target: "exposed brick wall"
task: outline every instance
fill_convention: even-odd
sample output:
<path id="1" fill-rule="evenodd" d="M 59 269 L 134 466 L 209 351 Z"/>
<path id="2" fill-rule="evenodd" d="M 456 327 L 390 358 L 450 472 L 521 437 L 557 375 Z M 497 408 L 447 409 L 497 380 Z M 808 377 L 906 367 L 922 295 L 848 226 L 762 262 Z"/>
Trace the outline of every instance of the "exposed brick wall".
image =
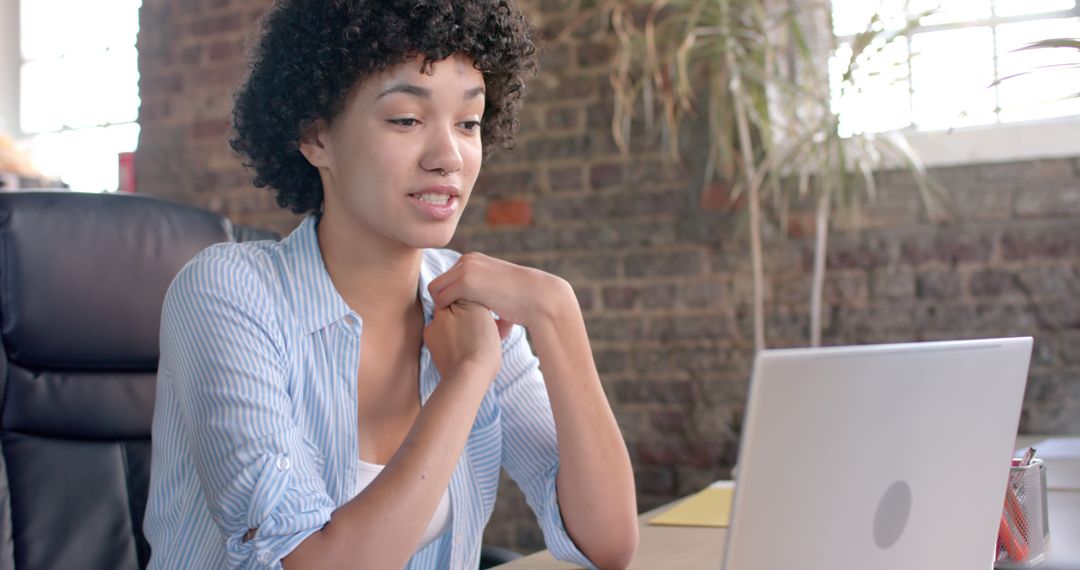
<path id="1" fill-rule="evenodd" d="M 138 39 L 141 105 L 139 121 L 142 128 L 136 162 L 138 192 L 168 198 L 217 211 L 237 222 L 287 232 L 298 223 L 299 218 L 278 208 L 271 193 L 251 187 L 250 179 L 227 144 L 233 91 L 242 78 L 245 70 L 243 54 L 249 38 L 255 30 L 254 22 L 272 2 L 268 0 L 143 0 L 140 17 L 140 33 Z"/>
<path id="2" fill-rule="evenodd" d="M 635 138 L 629 158 L 620 155 L 610 136 L 609 46 L 587 25 L 562 40 L 555 37 L 574 17 L 578 0 L 533 0 L 527 4 L 548 41 L 542 53 L 543 72 L 532 85 L 516 150 L 489 159 L 452 247 L 477 250 L 559 273 L 574 285 L 587 318 L 597 364 L 634 462 L 643 510 L 727 476 L 735 457 L 752 348 L 750 265 L 740 214 L 725 209 L 728 194 L 722 186 L 700 193 L 693 132 L 683 133 L 691 150 L 683 167 L 666 166 L 654 140 Z M 858 221 L 837 216 L 828 259 L 824 343 L 838 344 L 1031 334 L 1037 339 L 1021 429 L 1028 432 L 1080 433 L 1080 158 L 941 168 L 932 173 L 945 189 L 955 219 L 947 224 L 928 223 L 905 173 L 882 173 L 879 201 L 865 207 Z M 140 41 L 143 133 L 137 163 L 140 191 L 208 207 L 243 223 L 289 231 L 297 218 L 277 209 L 269 192 L 253 189 L 224 142 L 232 91 L 242 72 L 241 47 L 267 0 L 144 0 Z M 796 210 L 783 228 L 773 218 L 765 229 L 767 332 L 771 347 L 806 344 L 813 222 L 810 212 Z M 517 488 L 505 484 L 487 534 L 487 542 L 529 550 L 543 543 Z"/>

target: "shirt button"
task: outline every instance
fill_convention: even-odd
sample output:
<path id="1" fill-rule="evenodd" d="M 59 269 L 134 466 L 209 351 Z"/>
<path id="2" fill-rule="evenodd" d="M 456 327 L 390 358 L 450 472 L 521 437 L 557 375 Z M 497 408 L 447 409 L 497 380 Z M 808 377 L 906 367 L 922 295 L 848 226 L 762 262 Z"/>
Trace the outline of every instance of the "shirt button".
<path id="1" fill-rule="evenodd" d="M 284 471 L 288 470 L 290 466 L 290 460 L 286 457 L 280 457 L 277 462 L 277 467 L 280 471 Z"/>
<path id="2" fill-rule="evenodd" d="M 264 564 L 269 564 L 272 558 L 272 554 L 267 551 L 263 551 L 259 556 L 259 560 Z"/>

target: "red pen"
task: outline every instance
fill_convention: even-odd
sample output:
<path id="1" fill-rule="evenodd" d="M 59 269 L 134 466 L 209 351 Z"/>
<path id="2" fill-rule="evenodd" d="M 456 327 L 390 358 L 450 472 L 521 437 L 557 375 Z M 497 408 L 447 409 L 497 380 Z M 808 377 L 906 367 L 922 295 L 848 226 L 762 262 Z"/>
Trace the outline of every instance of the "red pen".
<path id="1" fill-rule="evenodd" d="M 1010 558 L 1017 561 L 1023 561 L 1027 559 L 1029 552 L 1029 537 L 1027 520 L 1017 494 L 1020 488 L 1024 475 L 1023 471 L 1017 470 L 1010 473 L 1010 480 L 1006 490 L 1005 505 L 1005 512 L 1001 517 L 999 527 L 999 537 L 1001 542 Z M 1026 467 L 1030 465 L 1036 451 L 1033 447 L 1029 447 L 1022 459 L 1014 463 L 1013 467 Z M 1010 518 L 1015 525 L 1016 534 L 1009 523 Z"/>
<path id="2" fill-rule="evenodd" d="M 1002 514 L 999 526 L 999 538 L 1004 546 L 1007 553 L 1012 560 L 1019 561 L 1026 561 L 1029 552 L 1027 544 L 1020 542 L 1013 533 L 1004 514 Z"/>

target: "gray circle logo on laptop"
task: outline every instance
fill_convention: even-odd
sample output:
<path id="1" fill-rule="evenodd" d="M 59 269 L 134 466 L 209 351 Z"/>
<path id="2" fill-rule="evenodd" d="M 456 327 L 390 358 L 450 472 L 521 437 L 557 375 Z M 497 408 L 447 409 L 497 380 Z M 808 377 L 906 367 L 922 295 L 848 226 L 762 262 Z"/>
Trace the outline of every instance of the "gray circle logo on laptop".
<path id="1" fill-rule="evenodd" d="M 883 549 L 888 549 L 896 543 L 904 531 L 910 515 L 912 497 L 909 485 L 903 481 L 897 481 L 888 488 L 880 500 L 875 515 L 873 532 L 876 545 Z"/>

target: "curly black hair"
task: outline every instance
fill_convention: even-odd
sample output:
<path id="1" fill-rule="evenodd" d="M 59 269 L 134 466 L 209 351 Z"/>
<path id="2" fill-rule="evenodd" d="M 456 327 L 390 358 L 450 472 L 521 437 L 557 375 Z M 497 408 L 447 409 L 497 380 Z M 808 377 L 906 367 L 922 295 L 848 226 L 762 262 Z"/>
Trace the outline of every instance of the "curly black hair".
<path id="1" fill-rule="evenodd" d="M 343 112 L 349 92 L 364 78 L 419 56 L 423 70 L 430 73 L 432 64 L 458 53 L 470 57 L 485 79 L 485 111 L 480 123 L 485 152 L 500 146 L 511 148 L 526 79 L 537 67 L 532 31 L 519 10 L 508 0 L 278 0 L 263 19 L 261 35 L 250 57 L 250 73 L 235 95 L 231 147 L 241 156 L 245 166 L 254 170 L 254 186 L 275 189 L 278 205 L 299 213 L 319 211 L 323 204 L 323 190 L 319 173 L 298 150 L 301 136 L 318 118 L 331 122 Z"/>

